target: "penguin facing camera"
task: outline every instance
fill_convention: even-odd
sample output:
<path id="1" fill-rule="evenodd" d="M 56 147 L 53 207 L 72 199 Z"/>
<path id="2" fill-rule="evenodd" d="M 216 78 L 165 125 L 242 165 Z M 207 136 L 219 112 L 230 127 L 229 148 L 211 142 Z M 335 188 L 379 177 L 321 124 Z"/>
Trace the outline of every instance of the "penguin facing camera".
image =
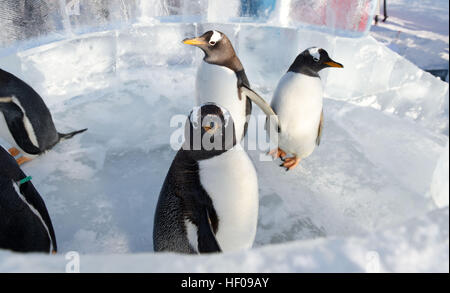
<path id="1" fill-rule="evenodd" d="M 19 165 L 24 163 L 52 148 L 59 142 L 71 138 L 75 135 L 88 130 L 84 129 L 65 134 L 57 132 L 50 112 L 43 100 L 36 91 L 23 81 L 12 74 L 0 69 L 0 136 L 13 146 L 9 149 L 9 153 L 16 158 Z M 23 156 L 19 155 L 23 152 Z"/>
<path id="2" fill-rule="evenodd" d="M 176 155 L 171 165 L 160 193 L 155 215 L 153 235 L 155 251 L 167 251 L 183 253 L 203 253 L 240 250 L 252 247 L 256 232 L 258 213 L 258 185 L 256 171 L 246 152 L 241 147 L 235 147 L 237 143 L 233 119 L 227 110 L 211 102 L 200 107 L 196 107 L 190 114 L 185 126 L 185 140 L 183 145 Z"/>
<path id="3" fill-rule="evenodd" d="M 281 78 L 275 91 L 271 104 L 272 108 L 278 116 L 280 131 L 277 135 L 279 147 L 268 152 L 276 158 L 280 158 L 284 161 L 281 166 L 286 168 L 287 171 L 296 167 L 302 159 L 308 157 L 320 143 L 323 130 L 323 86 L 318 72 L 328 67 L 343 68 L 343 65 L 332 60 L 324 49 L 314 47 L 307 49 L 297 56 L 286 74 Z M 288 153 L 294 155 L 291 157 L 287 157 Z"/>
<path id="4" fill-rule="evenodd" d="M 32 252 L 57 253 L 57 247 L 55 234 L 51 220 L 43 200 L 31 182 L 29 177 L 25 175 L 13 157 L 4 149 L 0 145 L 0 248 L 12 250 L 18 252 Z"/>

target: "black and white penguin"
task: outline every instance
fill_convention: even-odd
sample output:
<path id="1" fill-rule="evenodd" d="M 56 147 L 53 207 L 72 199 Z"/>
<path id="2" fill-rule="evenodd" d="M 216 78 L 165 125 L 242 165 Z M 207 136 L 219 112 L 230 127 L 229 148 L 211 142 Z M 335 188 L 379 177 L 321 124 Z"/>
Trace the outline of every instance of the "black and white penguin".
<path id="1" fill-rule="evenodd" d="M 0 249 L 7 249 L 19 252 L 33 252 L 56 253 L 57 249 L 57 245 L 54 231 L 51 220 L 43 200 L 32 184 L 29 177 L 25 175 L 13 157 L 0 146 Z"/>
<path id="2" fill-rule="evenodd" d="M 55 127 L 49 110 L 40 96 L 26 83 L 12 74 L 0 69 L 0 136 L 13 146 L 9 150 L 10 154 L 16 157 L 22 152 L 26 155 L 16 159 L 19 164 L 25 163 L 35 156 L 41 154 L 50 149 L 59 142 L 72 137 L 87 130 L 88 129 L 79 130 L 66 134 L 58 133 Z"/>
<path id="3" fill-rule="evenodd" d="M 243 66 L 240 60 L 237 56 L 229 38 L 223 33 L 215 30 L 211 30 L 196 38 L 186 39 L 182 43 L 196 46 L 203 50 L 205 54 L 204 58 L 199 67 L 196 78 L 196 105 L 200 105 L 210 102 L 220 105 L 230 112 L 235 124 L 237 141 L 240 142 L 244 137 L 247 131 L 248 123 L 248 117 L 251 113 L 252 109 L 252 101 L 260 107 L 266 115 L 274 115 L 273 111 L 268 104 L 256 93 L 251 88 Z"/>
<path id="4" fill-rule="evenodd" d="M 272 108 L 278 116 L 281 131 L 278 135 L 278 142 L 279 148 L 269 152 L 275 157 L 281 157 L 285 162 L 280 166 L 284 166 L 289 171 L 297 166 L 301 159 L 308 157 L 320 143 L 323 126 L 323 86 L 318 72 L 323 69 L 329 67 L 343 68 L 342 65 L 332 60 L 324 49 L 312 47 L 299 54 L 287 72 L 280 80 L 274 94 L 271 104 Z M 291 157 L 286 157 L 287 152 L 294 155 Z"/>
<path id="5" fill-rule="evenodd" d="M 236 145 L 237 141 L 234 132 L 234 122 L 228 111 L 214 104 L 210 103 L 194 109 L 189 116 L 185 129 L 185 142 L 176 155 L 169 170 L 160 193 L 155 215 L 153 237 L 155 251 L 167 251 L 185 253 L 201 253 L 227 251 L 233 251 L 252 247 L 257 228 L 258 208 L 258 183 L 256 171 L 246 152 L 240 147 Z"/>

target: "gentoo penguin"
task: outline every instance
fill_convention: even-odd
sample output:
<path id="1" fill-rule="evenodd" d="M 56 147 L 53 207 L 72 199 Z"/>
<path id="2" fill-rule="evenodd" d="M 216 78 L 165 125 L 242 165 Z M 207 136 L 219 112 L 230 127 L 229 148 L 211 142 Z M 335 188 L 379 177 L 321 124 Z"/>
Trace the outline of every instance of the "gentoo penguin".
<path id="1" fill-rule="evenodd" d="M 278 84 L 271 102 L 271 106 L 277 115 L 279 120 L 279 125 L 281 130 L 278 134 L 278 142 L 279 148 L 269 152 L 275 157 L 281 157 L 285 162 L 280 166 L 284 166 L 288 171 L 294 168 L 299 164 L 300 160 L 309 156 L 320 142 L 323 125 L 323 92 L 321 80 L 318 72 L 323 69 L 329 67 L 343 68 L 342 65 L 332 60 L 324 49 L 312 47 L 299 54 L 287 72 L 281 79 Z M 286 153 L 294 154 L 292 157 L 286 157 Z"/>
<path id="2" fill-rule="evenodd" d="M 240 142 L 247 132 L 248 120 L 252 110 L 252 101 L 260 107 L 267 116 L 274 115 L 273 111 L 267 103 L 256 93 L 251 88 L 243 66 L 240 60 L 237 56 L 229 38 L 224 33 L 214 30 L 205 33 L 199 37 L 190 39 L 185 39 L 182 43 L 196 46 L 203 50 L 204 54 L 204 58 L 197 72 L 196 81 L 196 105 L 201 105 L 208 102 L 214 103 L 223 107 L 229 111 L 234 120 L 236 132 L 237 141 Z"/>
<path id="3" fill-rule="evenodd" d="M 250 248 L 256 235 L 258 212 L 258 185 L 256 171 L 246 152 L 241 147 L 236 147 L 237 141 L 234 132 L 234 122 L 228 111 L 223 108 L 211 103 L 196 107 L 189 116 L 185 129 L 185 142 L 176 155 L 169 170 L 160 193 L 155 215 L 153 237 L 155 251 L 168 251 L 184 253 L 202 253 L 240 250 Z"/>
<path id="4" fill-rule="evenodd" d="M 54 231 L 51 220 L 43 200 L 30 181 L 32 179 L 24 174 L 15 160 L 11 155 L 0 146 L 0 248 L 7 249 L 19 252 L 35 252 L 56 253 L 57 249 L 57 245 Z"/>
<path id="5" fill-rule="evenodd" d="M 21 152 L 27 155 L 28 157 L 23 156 L 17 159 L 18 164 L 22 164 L 28 161 L 33 157 L 42 153 L 50 149 L 55 145 L 62 140 L 70 138 L 79 133 L 86 131 L 87 129 L 80 130 L 65 134 L 60 133 L 56 130 L 49 110 L 40 96 L 26 83 L 12 74 L 0 69 L 0 136 L 13 146 L 8 150 L 14 157 L 18 156 Z"/>

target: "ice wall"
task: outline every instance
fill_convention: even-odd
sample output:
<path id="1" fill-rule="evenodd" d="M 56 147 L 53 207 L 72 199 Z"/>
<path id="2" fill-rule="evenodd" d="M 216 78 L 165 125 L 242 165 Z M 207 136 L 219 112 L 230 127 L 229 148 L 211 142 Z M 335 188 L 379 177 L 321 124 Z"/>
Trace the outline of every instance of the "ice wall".
<path id="1" fill-rule="evenodd" d="M 285 0 L 283 1 L 277 1 L 276 9 L 274 15 L 275 23 L 279 23 L 283 26 L 291 26 L 296 27 L 300 26 L 312 28 L 321 29 L 330 33 L 351 36 L 363 36 L 370 28 L 376 2 L 372 0 Z"/>
<path id="2" fill-rule="evenodd" d="M 22 68 L 32 66 L 24 72 L 28 81 L 41 80 L 40 76 L 45 75 L 46 83 L 36 82 L 37 89 L 44 94 L 55 95 L 59 91 L 70 92 L 72 88 L 77 92 L 77 85 L 73 82 L 81 79 L 97 88 L 105 85 L 101 74 L 121 72 L 121 66 L 151 66 L 184 62 L 197 62 L 202 55 L 195 50 L 196 60 L 192 59 L 191 54 L 178 42 L 185 37 L 197 35 L 209 29 L 219 29 L 227 34 L 237 50 L 246 69 L 251 75 L 251 82 L 266 86 L 263 91 L 274 87 L 279 78 L 287 69 L 298 53 L 311 46 L 319 46 L 327 50 L 333 58 L 344 64 L 345 68 L 341 70 L 324 70 L 321 74 L 326 84 L 326 95 L 336 100 L 347 101 L 357 105 L 368 106 L 404 118 L 412 120 L 439 133 L 448 134 L 449 122 L 448 84 L 438 80 L 370 37 L 355 39 L 336 36 L 306 29 L 281 28 L 251 23 L 231 24 L 216 23 L 186 24 L 167 23 L 163 25 L 156 24 L 153 26 L 137 25 L 127 28 L 64 41 L 68 45 L 50 44 L 47 48 L 55 48 L 54 72 L 35 72 L 40 68 L 38 55 L 29 58 L 35 59 L 36 64 L 28 65 L 22 64 Z M 96 66 L 86 66 L 92 60 L 85 55 L 97 55 Z M 122 62 L 122 56 L 134 56 L 126 62 Z M 88 72 L 76 70 L 85 66 Z M 59 75 L 53 73 L 63 70 Z M 10 58 L 3 62 L 12 62 Z M 94 78 L 88 71 L 93 71 Z"/>
<path id="3" fill-rule="evenodd" d="M 74 34 L 105 30 L 134 23 L 177 22 L 226 22 L 239 23 L 244 22 L 269 23 L 276 26 L 295 27 L 306 27 L 346 36 L 360 36 L 365 35 L 370 27 L 375 0 L 323 0 L 319 1 L 305 0 L 230 0 L 224 1 L 206 0 L 55 0 L 5 0 L 0 2 L 0 25 L 4 28 L 0 33 L 0 47 L 8 46 L 18 41 L 31 39 L 46 36 L 53 40 L 70 37 Z"/>
<path id="4" fill-rule="evenodd" d="M 427 74 L 370 38 L 352 40 L 305 29 L 284 28 L 246 23 L 170 23 L 140 24 L 113 30 L 88 34 L 11 54 L 0 59 L 0 67 L 19 76 L 40 93 L 52 112 L 58 130 L 63 131 L 88 127 L 89 131 L 61 144 L 24 166 L 45 200 L 54 223 L 61 254 L 74 249 L 82 254 L 85 271 L 124 269 L 120 265 L 140 256 L 88 256 L 84 254 L 147 253 L 148 265 L 135 268 L 150 271 L 214 271 L 263 270 L 267 266 L 272 271 L 364 271 L 367 253 L 374 249 L 380 252 L 381 268 L 386 271 L 448 270 L 448 209 L 438 210 L 429 193 L 437 162 L 449 138 L 437 126 L 448 122 L 448 84 Z M 278 81 L 298 53 L 312 45 L 324 47 L 333 58 L 345 65 L 343 70 L 326 69 L 322 74 L 327 96 L 324 102 L 325 130 L 321 146 L 293 172 L 286 173 L 274 162 L 259 162 L 260 151 L 249 152 L 258 172 L 260 187 L 260 218 L 254 250 L 228 255 L 195 258 L 151 254 L 153 214 L 161 185 L 175 152 L 169 146 L 170 120 L 173 115 L 188 113 L 193 104 L 196 66 L 203 56 L 200 50 L 182 44 L 181 39 L 199 34 L 211 28 L 219 29 L 230 37 L 245 68 L 252 86 L 269 102 Z M 19 266 L 21 257 L 0 252 L 0 270 L 33 269 Z M 60 271 L 61 262 L 37 258 L 32 263 L 41 268 Z M 404 114 L 403 109 L 417 109 L 420 119 Z M 100 266 L 104 259 L 111 259 L 111 266 Z M 395 103 L 387 104 L 390 100 L 382 97 L 393 97 Z M 251 122 L 249 133 L 255 128 Z"/>
<path id="5" fill-rule="evenodd" d="M 431 195 L 436 205 L 441 208 L 449 206 L 449 145 L 447 141 L 447 145 L 440 158 L 436 166 L 431 184 Z"/>

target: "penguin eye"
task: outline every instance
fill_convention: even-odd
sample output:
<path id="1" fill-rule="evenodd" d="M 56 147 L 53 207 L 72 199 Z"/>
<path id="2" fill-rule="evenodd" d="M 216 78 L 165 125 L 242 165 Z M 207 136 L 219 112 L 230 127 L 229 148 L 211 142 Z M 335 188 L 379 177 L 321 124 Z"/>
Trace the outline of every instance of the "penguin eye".
<path id="1" fill-rule="evenodd" d="M 320 59 L 321 58 L 313 57 L 313 60 L 316 62 L 318 62 Z"/>
<path id="2" fill-rule="evenodd" d="M 209 43 L 212 47 L 213 46 L 217 43 L 214 41 L 209 41 Z"/>
<path id="3" fill-rule="evenodd" d="M 205 131 L 210 132 L 215 132 L 218 127 L 217 126 L 214 122 L 210 122 L 209 125 L 203 127 Z"/>

